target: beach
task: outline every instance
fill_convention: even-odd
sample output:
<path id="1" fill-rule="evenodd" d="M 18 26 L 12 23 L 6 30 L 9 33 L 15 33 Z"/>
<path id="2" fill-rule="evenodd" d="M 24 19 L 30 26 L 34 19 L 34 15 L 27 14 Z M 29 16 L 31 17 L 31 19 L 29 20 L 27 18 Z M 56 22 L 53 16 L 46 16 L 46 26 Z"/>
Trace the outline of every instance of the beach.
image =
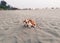
<path id="1" fill-rule="evenodd" d="M 38 10 L 1 10 L 0 13 L 0 43 L 60 43 L 60 9 L 42 9 Z M 35 28 L 24 27 L 23 25 L 23 21 L 24 19 L 28 19 L 29 18 L 35 20 L 37 24 Z"/>

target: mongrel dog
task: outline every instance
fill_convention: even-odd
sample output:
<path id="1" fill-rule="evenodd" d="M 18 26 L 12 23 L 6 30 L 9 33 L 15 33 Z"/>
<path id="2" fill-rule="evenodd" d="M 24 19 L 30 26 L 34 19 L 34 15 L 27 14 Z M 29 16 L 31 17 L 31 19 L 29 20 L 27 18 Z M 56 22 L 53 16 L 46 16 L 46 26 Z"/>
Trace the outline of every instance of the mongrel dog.
<path id="1" fill-rule="evenodd" d="M 25 19 L 23 22 L 25 27 L 36 27 L 36 22 L 34 20 L 30 19 Z"/>

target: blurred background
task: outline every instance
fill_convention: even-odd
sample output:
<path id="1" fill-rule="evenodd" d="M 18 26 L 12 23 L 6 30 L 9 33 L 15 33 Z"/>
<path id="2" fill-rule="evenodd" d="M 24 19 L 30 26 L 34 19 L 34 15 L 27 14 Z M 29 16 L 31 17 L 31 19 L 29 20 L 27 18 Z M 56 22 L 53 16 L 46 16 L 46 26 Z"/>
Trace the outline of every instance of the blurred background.
<path id="1" fill-rule="evenodd" d="M 6 1 L 2 0 L 0 2 L 0 10 L 18 10 L 18 8 L 12 6 L 7 3 Z"/>
<path id="2" fill-rule="evenodd" d="M 34 8 L 38 9 L 41 8 L 39 9 L 44 8 L 52 8 L 52 9 L 56 8 L 60 8 L 60 0 L 0 0 L 0 10 L 4 9 L 5 10 L 21 10 L 21 9 L 25 10 L 29 9 L 28 10 L 34 9 Z"/>

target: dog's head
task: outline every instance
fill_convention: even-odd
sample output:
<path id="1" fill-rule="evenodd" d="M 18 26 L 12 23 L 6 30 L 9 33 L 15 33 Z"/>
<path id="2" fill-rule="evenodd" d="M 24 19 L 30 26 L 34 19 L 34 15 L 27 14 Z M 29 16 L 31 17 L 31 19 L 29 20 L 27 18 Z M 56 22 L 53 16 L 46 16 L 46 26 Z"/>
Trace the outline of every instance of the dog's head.
<path id="1" fill-rule="evenodd" d="M 23 22 L 27 24 L 29 20 L 27 19 L 26 18 Z"/>

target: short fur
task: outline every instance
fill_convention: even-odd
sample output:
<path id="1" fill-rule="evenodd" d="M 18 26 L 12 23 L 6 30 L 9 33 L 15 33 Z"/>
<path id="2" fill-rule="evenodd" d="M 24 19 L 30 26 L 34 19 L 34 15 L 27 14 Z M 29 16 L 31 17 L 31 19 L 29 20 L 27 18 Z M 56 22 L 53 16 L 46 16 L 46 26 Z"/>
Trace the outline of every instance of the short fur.
<path id="1" fill-rule="evenodd" d="M 36 26 L 36 22 L 34 20 L 30 19 L 26 19 L 23 21 L 24 25 L 24 26 L 31 27 L 35 27 Z"/>

